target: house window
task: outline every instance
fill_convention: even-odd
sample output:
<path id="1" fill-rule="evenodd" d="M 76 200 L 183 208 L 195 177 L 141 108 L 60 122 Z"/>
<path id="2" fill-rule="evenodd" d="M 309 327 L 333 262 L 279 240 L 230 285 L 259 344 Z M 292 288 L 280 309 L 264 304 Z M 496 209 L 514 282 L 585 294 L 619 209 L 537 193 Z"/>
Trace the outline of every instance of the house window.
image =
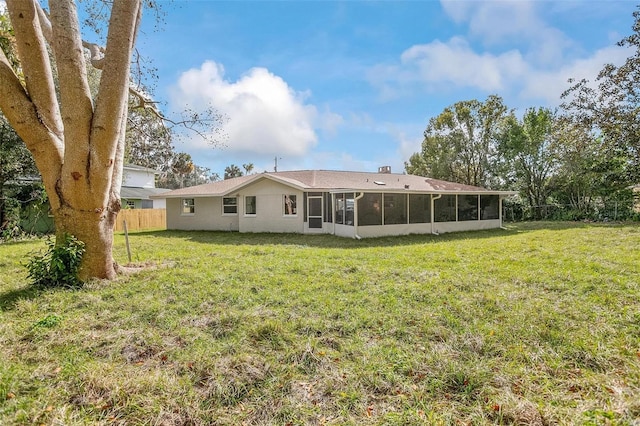
<path id="1" fill-rule="evenodd" d="M 358 225 L 363 226 L 382 225 L 382 193 L 365 193 L 362 198 L 358 202 Z"/>
<path id="2" fill-rule="evenodd" d="M 500 219 L 500 214 L 499 210 L 500 208 L 500 201 L 498 195 L 480 195 L 480 219 L 483 220 Z"/>
<path id="3" fill-rule="evenodd" d="M 256 196 L 246 196 L 245 199 L 245 215 L 256 215 L 257 210 L 256 205 Z"/>
<path id="4" fill-rule="evenodd" d="M 478 220 L 478 195 L 458 195 L 458 221 L 467 221 Z"/>
<path id="5" fill-rule="evenodd" d="M 283 203 L 284 215 L 286 216 L 291 215 L 295 215 L 297 214 L 297 210 L 296 195 L 284 195 L 283 198 Z"/>
<path id="6" fill-rule="evenodd" d="M 125 208 L 128 209 L 134 209 L 135 207 L 135 201 L 133 200 L 127 199 L 125 202 Z"/>
<path id="7" fill-rule="evenodd" d="M 431 223 L 431 217 L 430 206 L 431 198 L 429 194 L 409 194 L 409 223 Z"/>
<path id="8" fill-rule="evenodd" d="M 223 197 L 223 214 L 233 214 L 233 215 L 237 214 L 237 198 L 235 197 Z"/>
<path id="9" fill-rule="evenodd" d="M 195 201 L 192 197 L 188 199 L 182 199 L 182 214 L 184 215 L 188 215 L 195 214 Z"/>
<path id="10" fill-rule="evenodd" d="M 442 195 L 441 197 L 434 200 L 434 222 L 456 222 L 456 195 Z"/>
<path id="11" fill-rule="evenodd" d="M 384 194 L 384 225 L 397 224 L 407 224 L 407 215 L 406 194 Z"/>

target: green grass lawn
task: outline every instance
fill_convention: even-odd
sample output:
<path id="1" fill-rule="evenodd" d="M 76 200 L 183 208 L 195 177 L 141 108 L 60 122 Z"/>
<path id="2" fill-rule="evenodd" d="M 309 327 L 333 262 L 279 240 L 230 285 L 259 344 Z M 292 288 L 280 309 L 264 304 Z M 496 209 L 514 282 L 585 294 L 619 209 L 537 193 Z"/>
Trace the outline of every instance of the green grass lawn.
<path id="1" fill-rule="evenodd" d="M 92 282 L 81 290 L 35 291 L 28 287 L 24 265 L 32 250 L 44 248 L 43 240 L 0 244 L 0 424 L 296 425 L 553 424 L 638 425 L 640 421 L 640 225 L 537 223 L 512 225 L 508 229 L 468 233 L 361 240 L 316 236 L 161 231 L 129 235 L 135 263 L 159 266 L 110 282 Z M 124 236 L 116 235 L 115 254 L 119 262 L 126 263 Z"/>

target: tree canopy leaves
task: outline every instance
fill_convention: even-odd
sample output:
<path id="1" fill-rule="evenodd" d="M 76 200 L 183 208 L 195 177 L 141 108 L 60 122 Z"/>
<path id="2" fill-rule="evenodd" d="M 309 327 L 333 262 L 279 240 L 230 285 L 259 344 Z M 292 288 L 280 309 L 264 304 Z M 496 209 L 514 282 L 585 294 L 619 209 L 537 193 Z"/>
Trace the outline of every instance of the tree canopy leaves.
<path id="1" fill-rule="evenodd" d="M 421 153 L 412 155 L 405 167 L 408 173 L 477 186 L 494 186 L 492 171 L 496 148 L 496 137 L 498 128 L 507 111 L 502 98 L 493 94 L 484 102 L 472 100 L 458 102 L 448 107 L 439 115 L 431 119 L 424 133 Z"/>

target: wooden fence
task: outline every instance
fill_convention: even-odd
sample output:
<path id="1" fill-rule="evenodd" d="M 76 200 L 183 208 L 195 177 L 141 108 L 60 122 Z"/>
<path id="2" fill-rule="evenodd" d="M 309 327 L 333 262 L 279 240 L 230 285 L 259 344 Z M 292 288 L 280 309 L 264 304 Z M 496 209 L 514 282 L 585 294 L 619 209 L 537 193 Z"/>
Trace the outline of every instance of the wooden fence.
<path id="1" fill-rule="evenodd" d="M 126 220 L 128 231 L 149 230 L 153 230 L 166 229 L 166 209 L 123 209 L 118 214 L 115 229 L 115 231 L 123 231 L 124 229 L 123 222 Z"/>

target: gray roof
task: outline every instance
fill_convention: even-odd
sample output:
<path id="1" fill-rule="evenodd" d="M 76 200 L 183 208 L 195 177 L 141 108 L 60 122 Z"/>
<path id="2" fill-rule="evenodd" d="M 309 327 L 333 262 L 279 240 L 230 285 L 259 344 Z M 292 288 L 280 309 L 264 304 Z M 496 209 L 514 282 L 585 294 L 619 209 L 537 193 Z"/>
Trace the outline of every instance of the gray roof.
<path id="1" fill-rule="evenodd" d="M 494 191 L 479 187 L 455 183 L 413 175 L 381 173 L 319 170 L 302 170 L 298 171 L 267 172 L 239 177 L 175 190 L 151 197 L 154 198 L 171 198 L 194 197 L 223 196 L 236 192 L 260 179 L 269 179 L 300 190 L 307 191 L 338 192 L 342 191 L 385 192 L 451 193 L 486 193 L 510 195 L 516 194 L 511 191 Z"/>

